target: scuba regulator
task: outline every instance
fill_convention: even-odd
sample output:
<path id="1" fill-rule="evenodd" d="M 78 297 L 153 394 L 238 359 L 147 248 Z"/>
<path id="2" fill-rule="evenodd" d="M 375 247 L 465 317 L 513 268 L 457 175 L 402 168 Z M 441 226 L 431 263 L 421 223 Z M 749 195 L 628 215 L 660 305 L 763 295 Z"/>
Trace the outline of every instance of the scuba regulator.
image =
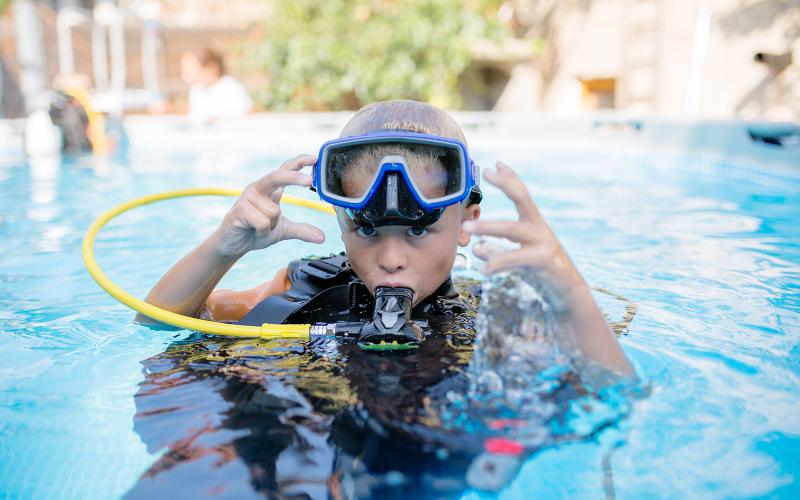
<path id="1" fill-rule="evenodd" d="M 411 320 L 413 292 L 410 288 L 377 287 L 375 294 L 375 305 L 372 320 L 366 323 L 360 322 L 341 322 L 326 324 L 319 324 L 311 326 L 311 336 L 324 336 L 356 340 L 361 348 L 367 350 L 400 350 L 417 348 L 424 339 L 427 322 Z"/>

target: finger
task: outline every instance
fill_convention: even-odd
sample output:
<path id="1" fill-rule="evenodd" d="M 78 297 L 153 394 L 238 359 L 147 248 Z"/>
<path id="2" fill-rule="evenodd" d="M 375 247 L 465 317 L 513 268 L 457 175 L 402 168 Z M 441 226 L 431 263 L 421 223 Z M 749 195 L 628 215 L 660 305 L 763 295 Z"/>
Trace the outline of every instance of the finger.
<path id="1" fill-rule="evenodd" d="M 472 253 L 479 259 L 483 261 L 487 261 L 490 257 L 496 253 L 497 251 L 496 247 L 485 240 L 481 239 L 472 246 Z"/>
<path id="2" fill-rule="evenodd" d="M 289 170 L 279 170 L 271 172 L 260 179 L 253 184 L 254 188 L 261 194 L 270 195 L 277 189 L 285 186 L 292 185 L 302 186 L 306 187 L 311 185 L 312 181 L 311 175 L 305 174 L 300 172 Z"/>
<path id="3" fill-rule="evenodd" d="M 548 260 L 552 258 L 551 252 L 543 249 L 533 249 L 528 247 L 499 254 L 492 257 L 488 260 L 481 270 L 483 274 L 489 275 L 509 270 L 515 268 L 524 267 L 543 268 L 548 264 Z"/>
<path id="4" fill-rule="evenodd" d="M 280 202 L 283 195 L 283 187 L 276 188 L 268 195 L 264 197 L 264 193 L 260 193 L 254 189 L 256 196 L 254 196 L 260 200 L 269 200 L 276 208 Z"/>
<path id="5" fill-rule="evenodd" d="M 537 208 L 526 186 L 513 170 L 508 166 L 503 163 L 498 161 L 495 170 L 488 169 L 484 171 L 484 178 L 490 183 L 501 189 L 514 203 L 520 216 L 520 220 L 534 221 L 541 217 Z"/>
<path id="6" fill-rule="evenodd" d="M 297 239 L 308 242 L 320 244 L 325 242 L 325 235 L 320 229 L 310 224 L 297 222 L 284 218 L 283 220 L 285 224 L 283 239 Z"/>
<path id="7" fill-rule="evenodd" d="M 257 207 L 248 199 L 244 199 L 242 208 L 243 208 L 244 213 L 242 217 L 243 222 L 254 230 L 257 236 L 262 237 L 270 233 L 275 226 L 275 222 L 265 213 Z"/>
<path id="8" fill-rule="evenodd" d="M 462 227 L 465 232 L 476 235 L 501 237 L 519 243 L 527 244 L 535 242 L 539 240 L 539 235 L 534 224 L 511 221 L 492 221 L 470 220 L 463 223 Z"/>
<path id="9" fill-rule="evenodd" d="M 250 204 L 263 213 L 273 221 L 273 226 L 276 224 L 281 212 L 279 204 L 272 200 L 272 195 L 266 196 L 254 190 L 247 190 L 244 197 Z M 282 192 L 282 187 L 277 190 Z"/>
<path id="10" fill-rule="evenodd" d="M 316 157 L 309 155 L 305 154 L 301 154 L 285 162 L 280 166 L 278 170 L 285 171 L 287 170 L 292 171 L 298 171 L 307 166 L 312 166 L 316 161 Z"/>
<path id="11" fill-rule="evenodd" d="M 521 245 L 517 244 L 512 244 L 509 240 L 494 238 L 485 238 L 481 237 L 472 247 L 472 251 L 475 256 L 481 260 L 486 261 L 496 255 L 519 249 Z"/>

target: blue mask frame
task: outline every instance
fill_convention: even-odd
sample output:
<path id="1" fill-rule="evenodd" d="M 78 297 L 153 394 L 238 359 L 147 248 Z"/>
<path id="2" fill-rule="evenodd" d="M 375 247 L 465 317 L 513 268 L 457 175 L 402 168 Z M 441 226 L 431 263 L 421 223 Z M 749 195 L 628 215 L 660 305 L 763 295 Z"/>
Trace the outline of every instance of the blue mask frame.
<path id="1" fill-rule="evenodd" d="M 402 131 L 387 131 L 367 134 L 331 140 L 324 143 L 321 147 L 313 171 L 313 186 L 320 198 L 333 205 L 355 210 L 362 210 L 369 204 L 389 172 L 400 172 L 408 190 L 420 206 L 427 210 L 431 210 L 459 203 L 468 197 L 472 189 L 477 186 L 479 177 L 479 167 L 470 158 L 466 145 L 460 141 L 433 135 Z M 351 199 L 328 192 L 324 187 L 326 173 L 324 167 L 328 161 L 331 151 L 340 148 L 377 144 L 400 144 L 438 146 L 458 150 L 464 178 L 457 192 L 435 200 L 431 200 L 422 195 L 409 174 L 405 164 L 401 162 L 386 162 L 381 165 L 375 175 L 368 190 L 358 199 Z"/>

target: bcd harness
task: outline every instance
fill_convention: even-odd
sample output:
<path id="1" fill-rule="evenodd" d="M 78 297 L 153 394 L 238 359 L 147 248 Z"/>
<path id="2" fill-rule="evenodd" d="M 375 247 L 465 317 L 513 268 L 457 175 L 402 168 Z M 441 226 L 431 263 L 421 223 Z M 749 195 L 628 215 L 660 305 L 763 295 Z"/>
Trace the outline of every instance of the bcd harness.
<path id="1" fill-rule="evenodd" d="M 428 321 L 433 319 L 437 320 L 466 311 L 470 307 L 460 297 L 449 277 L 436 291 L 411 309 L 411 290 L 403 288 L 378 288 L 375 298 L 353 272 L 345 253 L 322 258 L 308 258 L 294 261 L 289 264 L 288 273 L 291 284 L 289 291 L 268 297 L 257 305 L 238 322 L 244 325 L 259 325 L 263 323 L 305 323 L 316 324 L 320 328 L 337 328 L 336 336 L 357 339 L 362 347 L 379 348 L 403 348 L 416 347 L 429 330 Z"/>

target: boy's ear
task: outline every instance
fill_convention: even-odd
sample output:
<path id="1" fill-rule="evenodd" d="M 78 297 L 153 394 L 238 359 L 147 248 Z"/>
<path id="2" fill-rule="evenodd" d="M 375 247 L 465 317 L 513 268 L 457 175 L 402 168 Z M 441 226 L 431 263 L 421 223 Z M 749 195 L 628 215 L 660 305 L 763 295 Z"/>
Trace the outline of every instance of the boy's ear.
<path id="1" fill-rule="evenodd" d="M 462 216 L 462 222 L 469 220 L 475 220 L 479 219 L 481 213 L 481 209 L 479 204 L 471 204 L 464 208 Z M 464 247 L 468 245 L 471 237 L 470 233 L 460 230 L 458 242 L 459 246 Z"/>

